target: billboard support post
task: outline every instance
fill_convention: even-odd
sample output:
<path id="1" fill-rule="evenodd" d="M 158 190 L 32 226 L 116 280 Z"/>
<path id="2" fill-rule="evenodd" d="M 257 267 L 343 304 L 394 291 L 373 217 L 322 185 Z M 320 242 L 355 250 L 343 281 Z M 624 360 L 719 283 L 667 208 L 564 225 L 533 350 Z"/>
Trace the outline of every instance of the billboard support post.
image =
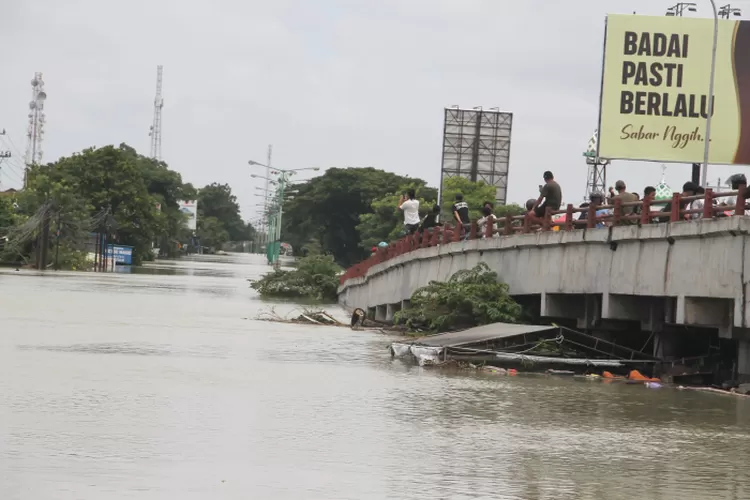
<path id="1" fill-rule="evenodd" d="M 710 78 L 708 100 L 708 106 L 706 122 L 706 133 L 704 149 L 704 160 L 702 174 L 702 185 L 704 188 L 708 187 L 707 169 L 708 165 L 710 145 L 711 123 L 713 111 L 714 91 L 716 64 L 716 59 L 718 36 L 718 13 L 716 7 L 715 0 L 710 0 L 712 6 L 714 17 L 713 42 L 712 49 Z"/>

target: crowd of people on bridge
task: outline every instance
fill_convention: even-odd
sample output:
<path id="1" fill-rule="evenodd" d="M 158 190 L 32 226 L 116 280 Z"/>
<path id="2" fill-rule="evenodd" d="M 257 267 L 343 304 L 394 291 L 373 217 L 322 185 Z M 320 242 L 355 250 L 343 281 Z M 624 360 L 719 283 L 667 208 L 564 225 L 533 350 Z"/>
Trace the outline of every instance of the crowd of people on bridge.
<path id="1" fill-rule="evenodd" d="M 612 223 L 613 207 L 618 199 L 621 205 L 622 224 L 639 224 L 638 220 L 629 216 L 640 214 L 644 206 L 648 206 L 653 216 L 653 222 L 662 222 L 670 219 L 665 214 L 671 212 L 671 200 L 656 200 L 657 189 L 653 186 L 645 186 L 642 197 L 638 192 L 629 191 L 626 182 L 619 180 L 609 189 L 608 196 L 600 192 L 591 193 L 588 201 L 579 205 L 579 209 L 594 207 L 593 213 L 596 220 L 594 227 L 601 228 L 606 227 Z M 526 201 L 526 216 L 530 227 L 541 227 L 549 209 L 553 212 L 559 212 L 563 202 L 562 189 L 551 171 L 545 171 L 543 175 L 544 184 L 540 186 L 539 195 Z M 436 227 L 442 226 L 440 205 L 436 204 L 424 215 L 420 216 L 420 204 L 414 189 L 410 189 L 400 197 L 398 207 L 403 213 L 404 220 L 403 235 L 409 235 L 419 232 L 429 231 Z M 450 223 L 461 232 L 462 238 L 467 239 L 471 228 L 470 207 L 462 194 L 456 194 L 449 217 Z M 477 220 L 477 234 L 486 237 L 488 224 L 495 230 L 498 220 L 494 213 L 494 203 L 486 200 L 481 209 L 482 217 Z M 681 210 L 688 212 L 683 217 L 686 221 L 703 218 L 704 198 L 697 198 L 681 202 Z M 682 186 L 682 198 L 688 198 L 705 195 L 705 189 L 694 182 L 688 181 Z M 735 174 L 726 181 L 735 192 L 742 185 L 747 185 L 747 180 L 744 174 Z M 737 204 L 736 197 L 711 201 L 718 207 L 724 206 L 733 207 Z M 581 210 L 576 220 L 583 221 L 588 219 L 590 210 Z M 717 216 L 731 215 L 731 213 L 718 211 Z M 388 245 L 384 242 L 380 242 L 380 248 Z M 750 196 L 749 190 L 746 199 Z M 649 202 L 644 204 L 639 201 Z M 374 247 L 373 252 L 378 250 Z"/>

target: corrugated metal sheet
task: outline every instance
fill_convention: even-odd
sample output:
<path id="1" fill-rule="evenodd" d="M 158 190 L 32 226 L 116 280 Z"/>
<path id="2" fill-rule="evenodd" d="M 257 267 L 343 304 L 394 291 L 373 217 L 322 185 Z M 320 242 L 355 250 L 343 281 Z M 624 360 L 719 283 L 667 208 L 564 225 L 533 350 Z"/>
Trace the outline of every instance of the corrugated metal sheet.
<path id="1" fill-rule="evenodd" d="M 469 345 L 533 333 L 544 331 L 558 330 L 560 327 L 552 326 L 530 325 L 499 323 L 495 323 L 460 331 L 447 333 L 428 337 L 424 337 L 414 340 L 415 344 L 434 347 L 456 347 Z"/>

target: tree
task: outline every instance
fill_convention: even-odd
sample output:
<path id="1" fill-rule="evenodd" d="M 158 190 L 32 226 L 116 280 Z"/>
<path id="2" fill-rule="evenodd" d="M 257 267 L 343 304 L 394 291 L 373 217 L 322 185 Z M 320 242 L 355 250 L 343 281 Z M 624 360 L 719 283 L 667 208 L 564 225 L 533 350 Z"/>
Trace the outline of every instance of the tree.
<path id="1" fill-rule="evenodd" d="M 231 187 L 226 184 L 213 183 L 199 190 L 197 195 L 198 205 L 198 212 L 197 233 L 203 245 L 213 247 L 219 247 L 229 241 L 246 241 L 251 240 L 254 234 L 254 229 L 250 224 L 246 224 L 242 219 L 236 197 L 232 194 Z"/>
<path id="2" fill-rule="evenodd" d="M 512 203 L 510 204 L 495 206 L 494 213 L 498 219 L 504 218 L 508 215 L 513 216 L 523 215 L 527 212 L 524 208 L 517 204 Z"/>
<path id="3" fill-rule="evenodd" d="M 416 180 L 408 184 L 403 185 L 397 190 L 387 194 L 371 203 L 372 212 L 360 215 L 360 222 L 357 227 L 361 240 L 360 246 L 366 251 L 382 241 L 394 241 L 403 235 L 403 214 L 398 208 L 398 203 L 401 195 L 409 189 L 415 189 L 417 198 L 420 203 L 420 217 L 430 212 L 437 200 L 437 192 L 435 188 L 426 187 L 423 181 Z"/>
<path id="4" fill-rule="evenodd" d="M 488 201 L 495 202 L 496 188 L 481 181 L 477 182 L 461 177 L 451 177 L 444 179 L 443 183 L 442 204 L 441 208 L 442 212 L 441 219 L 444 222 L 454 223 L 454 217 L 451 210 L 452 205 L 455 203 L 455 195 L 461 193 L 464 197 L 464 201 L 468 204 L 470 213 L 470 218 L 474 220 L 482 217 L 482 209 L 484 202 Z"/>
<path id="5" fill-rule="evenodd" d="M 317 240 L 325 253 L 330 253 L 338 264 L 346 267 L 363 259 L 368 253 L 362 248 L 360 234 L 357 229 L 361 215 L 372 213 L 372 202 L 411 182 L 424 185 L 424 181 L 409 178 L 370 167 L 366 168 L 330 169 L 323 175 L 302 183 L 296 184 L 291 188 L 297 191 L 294 198 L 284 202 L 284 215 L 282 219 L 282 238 L 303 253 L 308 243 Z"/>
<path id="6" fill-rule="evenodd" d="M 297 268 L 293 270 L 286 270 L 276 269 L 259 279 L 251 281 L 251 287 L 256 290 L 264 297 L 282 297 L 309 298 L 317 300 L 326 300 L 335 302 L 337 298 L 338 278 L 341 268 L 335 264 L 331 257 L 318 255 L 300 259 Z"/>
<path id="7" fill-rule="evenodd" d="M 106 229 L 114 241 L 134 247 L 134 259 L 136 263 L 152 258 L 151 250 L 155 242 L 177 238 L 185 219 L 178 210 L 177 200 L 183 198 L 183 184 L 179 174 L 168 169 L 165 163 L 140 155 L 132 147 L 122 144 L 118 147 L 90 148 L 46 165 L 35 165 L 29 170 L 27 187 L 19 198 L 19 204 L 23 212 L 30 215 L 42 206 L 47 206 L 56 213 L 61 222 L 69 226 L 67 230 L 83 232 Z M 85 221 L 89 221 L 101 217 L 100 227 L 83 227 Z M 108 213 L 107 219 L 99 216 L 103 213 Z"/>
<path id="8" fill-rule="evenodd" d="M 441 332 L 499 322 L 515 322 L 521 319 L 524 310 L 509 295 L 507 285 L 499 282 L 497 274 L 489 269 L 486 263 L 482 262 L 473 268 L 458 271 L 446 282 L 431 281 L 427 286 L 417 289 L 411 296 L 410 308 L 396 313 L 395 321 L 413 328 L 426 328 L 432 331 Z"/>

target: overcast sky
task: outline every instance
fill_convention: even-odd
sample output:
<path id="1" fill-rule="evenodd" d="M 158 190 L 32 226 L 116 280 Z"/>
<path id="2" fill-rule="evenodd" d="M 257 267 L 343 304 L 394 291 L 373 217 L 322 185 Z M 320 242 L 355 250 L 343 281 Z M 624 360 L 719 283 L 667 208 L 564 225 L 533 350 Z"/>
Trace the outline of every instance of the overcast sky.
<path id="1" fill-rule="evenodd" d="M 164 65 L 163 159 L 197 187 L 213 182 L 229 183 L 238 197 L 246 220 L 252 218 L 261 199 L 253 196 L 260 181 L 250 178 L 249 159 L 265 161 L 267 144 L 274 144 L 273 164 L 281 168 L 371 166 L 423 178 L 436 186 L 440 173 L 443 108 L 450 105 L 494 107 L 514 113 L 508 200 L 522 202 L 536 194 L 543 170 L 552 169 L 562 186 L 566 202 L 580 202 L 585 190 L 587 168 L 581 156 L 597 123 L 604 20 L 607 13 L 663 14 L 670 2 L 593 0 L 558 2 L 550 0 L 215 0 L 211 2 L 192 0 L 3 0 L 0 12 L 0 39 L 3 49 L 0 89 L 0 128 L 5 128 L 21 154 L 25 149 L 30 82 L 35 71 L 43 72 L 47 95 L 44 162 L 90 147 L 125 142 L 148 155 L 157 63 Z M 618 162 L 609 169 L 608 180 L 625 179 L 632 191 L 660 181 L 661 164 Z M 3 188 L 19 186 L 21 158 L 14 158 L 0 173 Z M 674 188 L 690 178 L 689 167 L 671 166 L 666 177 Z M 738 168 L 716 166 L 709 175 L 725 178 Z M 702 10 L 697 15 L 709 16 L 708 2 L 698 2 Z M 750 12 L 750 3 L 737 3 Z"/>

